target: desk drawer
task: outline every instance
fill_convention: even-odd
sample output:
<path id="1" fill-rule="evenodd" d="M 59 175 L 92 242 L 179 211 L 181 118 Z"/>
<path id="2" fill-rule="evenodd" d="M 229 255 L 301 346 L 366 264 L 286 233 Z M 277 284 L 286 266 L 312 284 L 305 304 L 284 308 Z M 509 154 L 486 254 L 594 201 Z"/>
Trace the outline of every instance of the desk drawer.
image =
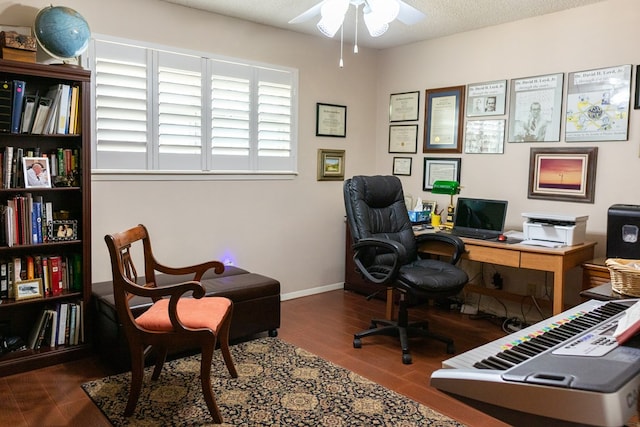
<path id="1" fill-rule="evenodd" d="M 467 252 L 464 256 L 464 258 L 474 261 L 514 267 L 520 267 L 520 252 L 516 250 L 510 250 L 506 248 L 501 248 L 482 246 L 477 246 L 472 244 L 466 243 L 465 247 Z"/>

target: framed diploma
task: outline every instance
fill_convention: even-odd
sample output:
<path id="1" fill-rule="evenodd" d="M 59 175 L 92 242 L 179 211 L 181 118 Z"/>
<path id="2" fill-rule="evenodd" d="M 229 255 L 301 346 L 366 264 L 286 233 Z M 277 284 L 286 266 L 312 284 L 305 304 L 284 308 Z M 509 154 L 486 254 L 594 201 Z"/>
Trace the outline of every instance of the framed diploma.
<path id="1" fill-rule="evenodd" d="M 316 136 L 342 137 L 346 137 L 346 117 L 347 107 L 345 106 L 329 104 L 317 103 L 316 120 Z"/>
<path id="2" fill-rule="evenodd" d="M 408 157 L 393 157 L 393 175 L 401 175 L 410 176 L 411 174 L 412 158 Z"/>
<path id="3" fill-rule="evenodd" d="M 418 125 L 391 125 L 389 128 L 389 146 L 388 153 L 417 153 L 417 145 Z"/>
<path id="4" fill-rule="evenodd" d="M 461 158 L 424 158 L 424 166 L 423 189 L 425 191 L 429 191 L 433 189 L 433 183 L 438 180 L 453 181 L 460 182 L 460 174 Z"/>
<path id="5" fill-rule="evenodd" d="M 390 122 L 411 121 L 417 121 L 419 117 L 419 91 L 413 92 L 390 94 L 389 117 Z"/>
<path id="6" fill-rule="evenodd" d="M 425 132 L 423 153 L 462 153 L 462 145 L 464 101 L 465 86 L 452 87 L 426 90 L 425 113 Z"/>

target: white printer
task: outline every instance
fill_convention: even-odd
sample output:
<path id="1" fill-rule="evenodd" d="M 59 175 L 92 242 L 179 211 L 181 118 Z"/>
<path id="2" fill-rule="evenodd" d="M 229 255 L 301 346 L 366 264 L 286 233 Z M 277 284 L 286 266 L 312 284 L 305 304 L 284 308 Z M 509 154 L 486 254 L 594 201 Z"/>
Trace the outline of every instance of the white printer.
<path id="1" fill-rule="evenodd" d="M 586 222 L 589 216 L 575 216 L 544 213 L 521 213 L 525 220 L 523 227 L 523 232 L 525 241 L 530 241 L 532 245 L 538 242 L 543 246 L 570 246 L 584 243 L 586 235 Z"/>

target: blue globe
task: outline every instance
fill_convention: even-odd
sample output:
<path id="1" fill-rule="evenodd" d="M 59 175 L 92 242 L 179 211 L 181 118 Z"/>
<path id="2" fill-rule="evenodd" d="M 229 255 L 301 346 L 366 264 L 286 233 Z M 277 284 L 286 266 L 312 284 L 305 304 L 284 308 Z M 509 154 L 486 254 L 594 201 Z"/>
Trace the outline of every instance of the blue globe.
<path id="1" fill-rule="evenodd" d="M 39 11 L 35 19 L 34 26 L 34 30 L 36 38 L 41 47 L 50 55 L 56 58 L 64 60 L 75 58 L 84 52 L 88 47 L 90 36 L 90 30 L 87 22 L 80 14 L 71 8 L 60 6 L 48 6 Z"/>

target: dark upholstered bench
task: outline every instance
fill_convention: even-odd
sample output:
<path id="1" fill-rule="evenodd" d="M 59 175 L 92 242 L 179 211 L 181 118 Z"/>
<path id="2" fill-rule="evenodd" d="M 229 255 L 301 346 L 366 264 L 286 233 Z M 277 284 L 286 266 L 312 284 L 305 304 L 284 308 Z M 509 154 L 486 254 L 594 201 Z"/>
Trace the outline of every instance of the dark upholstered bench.
<path id="1" fill-rule="evenodd" d="M 280 322 L 280 284 L 277 280 L 258 274 L 252 273 L 237 267 L 227 266 L 222 274 L 218 275 L 212 270 L 207 271 L 201 281 L 206 290 L 206 296 L 223 296 L 232 300 L 234 304 L 230 333 L 230 341 L 237 340 L 264 332 L 276 337 Z M 102 357 L 119 370 L 128 370 L 130 366 L 128 345 L 122 329 L 117 319 L 117 314 L 114 301 L 112 283 L 108 282 L 93 283 L 92 289 L 94 316 L 94 345 Z M 152 300 L 136 296 L 129 301 L 133 312 L 136 317 L 148 309 Z M 191 280 L 193 276 L 173 276 L 158 274 L 156 278 L 158 287 Z"/>

